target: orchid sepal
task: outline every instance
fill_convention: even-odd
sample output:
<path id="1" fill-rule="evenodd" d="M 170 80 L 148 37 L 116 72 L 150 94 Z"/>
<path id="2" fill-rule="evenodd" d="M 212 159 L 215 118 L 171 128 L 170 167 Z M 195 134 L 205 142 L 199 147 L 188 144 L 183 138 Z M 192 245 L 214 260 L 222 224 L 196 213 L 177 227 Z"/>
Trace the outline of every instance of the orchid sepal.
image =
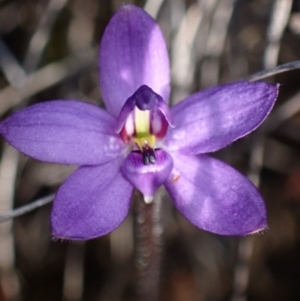
<path id="1" fill-rule="evenodd" d="M 71 100 L 54 100 L 33 105 L 16 112 L 0 123 L 0 132 L 9 143 L 23 153 L 36 159 L 47 162 L 64 164 L 85 165 L 91 165 L 102 164 L 112 160 L 126 152 L 127 146 L 123 144 L 120 138 L 114 131 L 116 123 L 116 119 L 104 110 L 92 104 Z"/>
<path id="2" fill-rule="evenodd" d="M 189 156 L 172 153 L 174 165 L 173 169 L 164 185 L 171 196 L 176 207 L 190 222 L 198 227 L 207 231 L 222 235 L 244 235 L 258 232 L 267 229 L 266 212 L 266 208 L 263 200 L 255 186 L 244 176 L 228 165 L 214 158 L 205 155 Z"/>
<path id="3" fill-rule="evenodd" d="M 130 4 L 122 6 L 111 19 L 106 29 L 102 38 L 99 53 L 100 85 L 104 101 L 109 112 L 116 117 L 119 115 L 121 109 L 125 102 L 140 86 L 145 85 L 149 86 L 153 91 L 162 96 L 165 102 L 169 103 L 170 87 L 170 73 L 168 53 L 161 30 L 155 20 L 146 13 L 140 8 Z"/>
<path id="4" fill-rule="evenodd" d="M 53 236 L 61 239 L 84 240 L 93 238 L 104 235 L 114 230 L 120 225 L 127 215 L 130 208 L 131 198 L 133 187 L 129 182 L 125 180 L 120 172 L 120 167 L 123 161 L 123 157 L 119 157 L 114 160 L 99 166 L 82 166 L 69 176 L 58 191 L 54 201 L 51 217 L 51 225 Z"/>
<path id="5" fill-rule="evenodd" d="M 279 85 L 262 82 L 252 82 L 243 81 L 234 83 L 222 85 L 204 90 L 193 94 L 171 108 L 171 112 L 175 127 L 169 128 L 163 143 L 164 147 L 170 151 L 177 151 L 183 154 L 192 155 L 214 152 L 230 144 L 236 140 L 245 136 L 257 128 L 265 119 L 269 114 L 277 98 L 278 94 Z"/>

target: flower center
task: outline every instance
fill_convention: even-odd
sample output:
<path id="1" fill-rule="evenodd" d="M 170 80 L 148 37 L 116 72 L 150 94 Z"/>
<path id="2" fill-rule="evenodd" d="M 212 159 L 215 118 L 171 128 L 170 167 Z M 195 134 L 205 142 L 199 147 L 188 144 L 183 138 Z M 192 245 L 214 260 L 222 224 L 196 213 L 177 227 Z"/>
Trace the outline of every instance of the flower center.
<path id="1" fill-rule="evenodd" d="M 130 143 L 133 145 L 133 149 L 142 152 L 143 163 L 146 165 L 156 163 L 156 157 L 155 153 L 156 147 L 156 143 L 164 138 L 168 129 L 169 121 L 165 115 L 169 115 L 169 110 L 163 99 L 151 89 L 147 86 L 143 85 L 126 101 L 120 113 L 118 120 L 118 127 L 117 132 L 119 132 L 122 139 L 126 144 Z"/>
<path id="2" fill-rule="evenodd" d="M 156 160 L 155 151 L 154 152 L 155 146 L 155 135 L 150 133 L 151 126 L 150 121 L 151 123 L 150 116 L 150 110 L 144 110 L 146 111 L 141 110 L 136 106 L 134 110 L 135 131 L 135 135 L 132 136 L 134 142 L 138 147 L 142 154 L 143 159 L 143 163 L 146 165 L 151 164 L 155 164 Z"/>

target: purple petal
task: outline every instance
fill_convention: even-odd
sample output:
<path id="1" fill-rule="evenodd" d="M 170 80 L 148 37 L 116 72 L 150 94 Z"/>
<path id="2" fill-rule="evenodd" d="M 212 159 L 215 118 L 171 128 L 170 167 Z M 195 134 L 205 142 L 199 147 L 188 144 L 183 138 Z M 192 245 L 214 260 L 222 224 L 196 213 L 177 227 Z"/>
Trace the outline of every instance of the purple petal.
<path id="1" fill-rule="evenodd" d="M 122 166 L 122 172 L 124 177 L 136 188 L 141 191 L 144 196 L 145 202 L 151 202 L 157 189 L 165 182 L 169 175 L 172 169 L 173 165 L 173 160 L 169 154 L 162 150 L 156 150 L 155 152 L 156 160 L 155 164 L 150 164 L 144 165 L 142 155 L 140 152 L 133 152 L 129 154 L 126 160 Z"/>
<path id="2" fill-rule="evenodd" d="M 125 101 L 142 85 L 147 85 L 163 98 L 167 103 L 169 99 L 169 84 L 170 80 L 168 55 L 165 43 L 160 29 L 155 21 L 142 9 L 130 4 L 121 7 L 110 21 L 106 29 L 101 42 L 99 55 L 100 73 L 100 84 L 104 101 L 109 112 L 117 117 Z"/>
<path id="3" fill-rule="evenodd" d="M 258 191 L 250 181 L 231 167 L 222 162 L 210 157 L 204 155 L 194 156 L 187 156 L 177 154 L 173 156 L 174 163 L 174 167 L 170 176 L 165 185 L 177 208 L 191 223 L 202 229 L 215 233 L 225 235 L 241 235 L 253 233 L 266 228 L 266 211 L 264 203 Z"/>
<path id="4" fill-rule="evenodd" d="M 279 85 L 270 84 L 262 82 L 239 82 L 215 87 L 192 95 L 175 106 L 171 110 L 172 115 L 175 128 L 170 128 L 164 141 L 165 147 L 171 151 L 177 150 L 185 154 L 194 154 L 212 152 L 221 149 L 236 140 L 246 135 L 258 127 L 268 115 L 273 106 L 278 94 Z"/>
<path id="5" fill-rule="evenodd" d="M 73 173 L 60 188 L 54 202 L 51 218 L 51 223 L 53 235 L 59 238 L 81 240 L 89 239 L 104 235 L 116 229 L 122 222 L 128 213 L 130 206 L 130 202 L 133 189 L 130 183 L 125 180 L 119 171 L 123 159 L 119 158 L 115 160 L 100 166 L 83 166 Z"/>
<path id="6" fill-rule="evenodd" d="M 27 155 L 39 160 L 44 161 L 65 164 L 89 165 L 100 164 L 111 160 L 117 157 L 124 151 L 125 147 L 118 135 L 114 133 L 116 123 L 116 119 L 103 110 L 91 104 L 75 101 L 52 101 L 31 106 L 17 112 L 5 120 L 0 125 L 0 132 L 9 143 L 19 150 Z"/>

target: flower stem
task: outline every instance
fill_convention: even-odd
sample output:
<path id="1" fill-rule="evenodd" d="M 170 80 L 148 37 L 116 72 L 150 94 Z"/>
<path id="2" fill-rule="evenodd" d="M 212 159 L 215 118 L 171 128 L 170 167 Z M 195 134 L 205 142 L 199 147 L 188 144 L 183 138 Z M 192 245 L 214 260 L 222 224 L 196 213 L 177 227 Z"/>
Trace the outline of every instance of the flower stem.
<path id="1" fill-rule="evenodd" d="M 143 199 L 143 196 L 139 193 L 135 200 L 135 261 L 137 269 L 137 276 L 136 289 L 138 300 L 149 301 L 155 301 L 159 300 L 160 272 L 163 241 L 162 209 L 162 202 L 160 193 L 158 192 L 152 203 L 146 204 Z"/>

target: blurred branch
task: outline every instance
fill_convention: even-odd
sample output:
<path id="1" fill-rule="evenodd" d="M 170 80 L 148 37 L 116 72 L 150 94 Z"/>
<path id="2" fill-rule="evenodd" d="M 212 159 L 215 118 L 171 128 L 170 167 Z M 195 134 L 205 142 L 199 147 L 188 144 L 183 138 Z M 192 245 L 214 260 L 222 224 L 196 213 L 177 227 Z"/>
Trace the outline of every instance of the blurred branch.
<path id="1" fill-rule="evenodd" d="M 264 70 L 261 71 L 253 74 L 243 79 L 246 80 L 251 81 L 255 81 L 263 79 L 274 75 L 289 71 L 293 70 L 298 69 L 300 68 L 300 60 L 296 60 L 298 61 L 293 61 L 288 63 L 277 66 L 276 67 Z"/>
<path id="2" fill-rule="evenodd" d="M 293 0 L 276 0 L 274 5 L 270 24 L 268 28 L 268 35 L 267 33 L 268 44 L 264 54 L 264 67 L 268 68 L 275 67 L 277 63 L 280 47 L 280 42 L 285 28 L 288 22 L 290 16 L 292 4 Z"/>
<path id="3" fill-rule="evenodd" d="M 10 86 L 0 91 L 0 114 L 2 114 L 20 103 L 25 99 L 30 97 L 39 92 L 54 85 L 67 78 L 77 73 L 91 65 L 96 59 L 96 49 L 88 49 L 82 52 L 79 56 L 71 56 L 64 59 L 58 62 L 52 63 L 44 67 L 29 75 L 26 79 L 24 84 L 24 88 L 17 88 Z"/>
<path id="4" fill-rule="evenodd" d="M 0 67 L 6 79 L 9 83 L 11 85 L 15 87 L 21 87 L 23 84 L 25 80 L 26 76 L 26 74 L 24 70 L 14 55 L 6 45 L 3 41 L 4 40 L 0 39 Z"/>
<path id="5" fill-rule="evenodd" d="M 84 267 L 85 244 L 83 241 L 82 243 L 72 244 L 67 245 L 67 251 L 65 259 L 64 273 L 63 290 L 63 301 L 75 301 L 82 300 L 82 297 L 84 289 Z"/>
<path id="6" fill-rule="evenodd" d="M 60 12 L 63 8 L 67 2 L 67 0 L 51 0 L 48 5 L 43 14 L 39 24 L 36 31 L 33 35 L 31 39 L 27 53 L 24 62 L 25 70 L 30 72 L 36 69 L 37 65 L 38 65 L 42 55 L 43 51 L 49 40 L 49 37 L 54 24 Z"/>
<path id="7" fill-rule="evenodd" d="M 6 214 L 0 216 L 0 223 L 3 222 L 4 222 L 27 213 L 52 202 L 55 196 L 55 194 L 52 194 L 45 197 L 39 199 L 29 204 L 25 205 L 21 207 L 11 211 Z"/>
<path id="8" fill-rule="evenodd" d="M 221 63 L 221 56 L 224 51 L 228 30 L 234 7 L 235 1 L 231 0 L 218 0 L 220 1 L 216 4 L 216 8 L 212 18 L 211 26 L 209 32 L 206 43 L 205 56 L 202 64 L 200 77 L 201 79 L 201 87 L 205 88 L 209 86 L 215 85 L 219 82 Z"/>
<path id="9" fill-rule="evenodd" d="M 176 93 L 177 96 L 173 103 L 175 103 L 184 98 L 189 94 L 193 81 L 196 65 L 194 49 L 195 40 L 201 23 L 203 14 L 198 5 L 194 4 L 189 7 L 181 23 L 178 31 L 174 39 L 172 47 L 174 49 L 171 56 L 172 66 L 171 74 L 172 76 L 172 81 L 177 90 Z"/>
<path id="10" fill-rule="evenodd" d="M 5 224 L 0 224 L 0 239 L 1 243 L 0 254 L 0 286 L 4 296 L 3 300 L 8 301 L 20 301 L 20 283 L 17 271 L 15 265 L 15 255 L 14 238 L 12 228 L 13 224 L 12 221 Z M 5 144 L 3 150 L 0 166 L 0 214 L 1 214 L 9 210 L 13 207 L 14 193 L 16 182 L 19 155 L 18 151 L 7 144 Z"/>
<path id="11" fill-rule="evenodd" d="M 161 9 L 162 3 L 163 5 L 164 0 L 147 0 L 147 1 L 144 7 L 144 10 L 149 14 L 155 19 L 156 19 L 160 9 Z"/>

